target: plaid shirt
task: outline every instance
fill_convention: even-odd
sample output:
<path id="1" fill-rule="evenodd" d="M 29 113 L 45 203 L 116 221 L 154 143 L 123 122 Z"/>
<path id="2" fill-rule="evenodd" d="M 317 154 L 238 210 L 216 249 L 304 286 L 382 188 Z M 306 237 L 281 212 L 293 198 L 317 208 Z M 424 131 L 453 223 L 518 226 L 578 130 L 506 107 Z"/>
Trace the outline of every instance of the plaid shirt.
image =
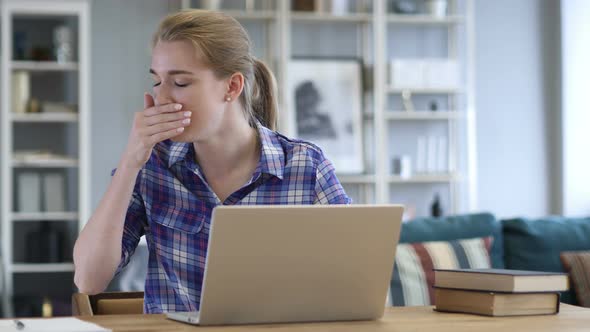
<path id="1" fill-rule="evenodd" d="M 261 157 L 252 177 L 243 187 L 221 202 L 206 182 L 195 157 L 195 152 L 192 143 L 165 141 L 156 145 L 150 158 L 138 175 L 124 224 L 121 261 L 117 273 L 128 263 L 142 235 L 146 236 L 149 252 L 148 270 L 145 285 L 144 312 L 157 313 L 179 311 L 195 311 L 199 308 L 212 211 L 218 205 L 265 204 L 350 204 L 351 200 L 344 191 L 335 174 L 333 166 L 318 147 L 305 141 L 289 139 L 258 124 L 258 129 L 261 145 Z"/>

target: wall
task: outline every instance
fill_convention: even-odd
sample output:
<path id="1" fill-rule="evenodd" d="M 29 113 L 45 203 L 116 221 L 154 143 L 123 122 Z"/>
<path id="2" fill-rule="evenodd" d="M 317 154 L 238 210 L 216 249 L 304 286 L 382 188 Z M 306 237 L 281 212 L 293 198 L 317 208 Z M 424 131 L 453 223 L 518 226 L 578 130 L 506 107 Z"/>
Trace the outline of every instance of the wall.
<path id="1" fill-rule="evenodd" d="M 556 166 L 552 161 L 558 152 L 554 143 L 556 138 L 556 127 L 553 120 L 559 111 L 556 101 L 558 97 L 558 52 L 554 51 L 558 46 L 558 2 L 549 0 L 496 0 L 492 1 L 475 1 L 476 55 L 476 93 L 479 209 L 491 211 L 499 217 L 518 216 L 540 216 L 557 211 L 560 207 L 554 203 L 558 199 L 550 194 L 559 182 L 555 170 Z"/>

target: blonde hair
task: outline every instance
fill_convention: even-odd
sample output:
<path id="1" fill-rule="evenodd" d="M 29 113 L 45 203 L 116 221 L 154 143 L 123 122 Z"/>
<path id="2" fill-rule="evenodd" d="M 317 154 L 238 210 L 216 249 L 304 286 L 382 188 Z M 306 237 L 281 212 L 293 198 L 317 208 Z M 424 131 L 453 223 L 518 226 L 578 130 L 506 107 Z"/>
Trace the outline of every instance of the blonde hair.
<path id="1" fill-rule="evenodd" d="M 152 47 L 161 41 L 190 41 L 203 55 L 206 62 L 211 67 L 218 78 L 225 78 L 237 72 L 241 72 L 244 77 L 244 88 L 239 98 L 249 118 L 250 126 L 255 127 L 256 120 L 272 130 L 276 129 L 277 114 L 276 83 L 274 76 L 269 68 L 262 62 L 254 57 L 251 52 L 251 42 L 247 33 L 240 23 L 230 16 L 219 12 L 192 9 L 182 11 L 169 15 L 162 20 L 153 36 Z"/>

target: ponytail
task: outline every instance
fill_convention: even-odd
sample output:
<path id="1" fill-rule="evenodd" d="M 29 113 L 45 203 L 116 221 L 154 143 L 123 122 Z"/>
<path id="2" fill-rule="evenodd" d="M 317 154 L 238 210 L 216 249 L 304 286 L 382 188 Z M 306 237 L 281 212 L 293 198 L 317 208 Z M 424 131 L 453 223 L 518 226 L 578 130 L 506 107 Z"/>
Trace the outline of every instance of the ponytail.
<path id="1" fill-rule="evenodd" d="M 272 130 L 276 130 L 277 114 L 278 105 L 277 104 L 277 85 L 274 75 L 266 65 L 258 59 L 254 59 L 254 81 L 251 104 L 252 116 L 256 119 L 261 122 L 262 125 Z"/>

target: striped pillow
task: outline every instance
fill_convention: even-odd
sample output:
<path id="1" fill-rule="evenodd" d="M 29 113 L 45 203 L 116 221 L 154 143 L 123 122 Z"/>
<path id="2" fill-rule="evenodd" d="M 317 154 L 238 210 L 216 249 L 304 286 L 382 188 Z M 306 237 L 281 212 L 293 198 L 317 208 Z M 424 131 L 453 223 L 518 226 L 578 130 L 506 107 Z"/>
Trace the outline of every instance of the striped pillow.
<path id="1" fill-rule="evenodd" d="M 395 306 L 421 306 L 434 304 L 433 286 L 434 282 L 434 268 L 440 269 L 463 268 L 491 268 L 490 253 L 493 237 L 488 237 L 449 241 L 439 241 L 401 244 L 397 246 L 394 268 L 391 284 L 391 304 Z"/>
<path id="2" fill-rule="evenodd" d="M 590 251 L 571 251 L 569 252 L 561 252 L 560 257 L 565 271 L 569 272 L 570 279 L 577 298 L 578 304 L 584 307 L 590 307 Z"/>

